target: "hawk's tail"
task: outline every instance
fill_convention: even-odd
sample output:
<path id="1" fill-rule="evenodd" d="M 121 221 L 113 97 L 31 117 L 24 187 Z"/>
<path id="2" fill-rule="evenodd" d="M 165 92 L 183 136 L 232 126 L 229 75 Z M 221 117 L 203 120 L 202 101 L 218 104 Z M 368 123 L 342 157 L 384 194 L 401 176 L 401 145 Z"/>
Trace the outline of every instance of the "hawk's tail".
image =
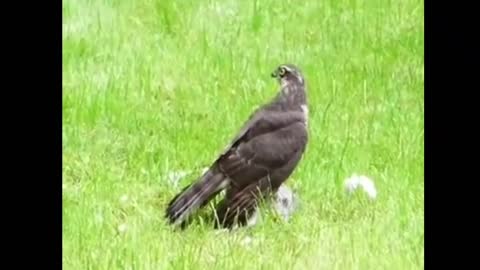
<path id="1" fill-rule="evenodd" d="M 171 200 L 166 211 L 166 216 L 170 222 L 177 225 L 181 223 L 194 211 L 203 206 L 219 192 L 224 189 L 229 180 L 220 172 L 211 169 L 206 172 L 195 182 L 185 188 Z"/>

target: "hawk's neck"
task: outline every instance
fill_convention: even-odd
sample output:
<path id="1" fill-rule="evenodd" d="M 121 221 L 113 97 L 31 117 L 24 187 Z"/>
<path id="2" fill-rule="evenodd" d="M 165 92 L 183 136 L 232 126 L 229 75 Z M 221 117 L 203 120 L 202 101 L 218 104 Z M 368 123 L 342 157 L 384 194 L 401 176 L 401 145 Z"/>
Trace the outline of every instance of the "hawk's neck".
<path id="1" fill-rule="evenodd" d="M 290 110 L 302 110 L 303 107 L 307 106 L 306 94 L 304 85 L 295 83 L 288 83 L 282 85 L 281 90 L 277 95 L 271 105 L 271 109 Z"/>

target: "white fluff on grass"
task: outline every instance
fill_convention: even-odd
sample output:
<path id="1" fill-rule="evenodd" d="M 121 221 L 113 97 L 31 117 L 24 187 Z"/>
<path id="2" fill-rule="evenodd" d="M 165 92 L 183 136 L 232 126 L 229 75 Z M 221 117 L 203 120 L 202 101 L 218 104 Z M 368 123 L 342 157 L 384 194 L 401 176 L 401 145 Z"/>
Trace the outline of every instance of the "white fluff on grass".
<path id="1" fill-rule="evenodd" d="M 298 198 L 296 194 L 287 186 L 284 184 L 280 186 L 280 187 L 275 195 L 275 199 L 274 208 L 277 213 L 286 221 L 290 219 L 290 218 L 297 209 L 298 207 Z"/>
<path id="2" fill-rule="evenodd" d="M 374 184 L 373 180 L 366 176 L 362 175 L 353 174 L 353 175 L 345 180 L 345 187 L 346 191 L 350 194 L 357 190 L 359 188 L 360 188 L 367 194 L 370 199 L 376 199 L 377 195 L 377 191 Z"/>
<path id="3" fill-rule="evenodd" d="M 126 232 L 128 227 L 127 228 L 127 224 L 123 223 L 121 224 L 117 227 L 118 234 L 119 233 L 124 233 Z"/>

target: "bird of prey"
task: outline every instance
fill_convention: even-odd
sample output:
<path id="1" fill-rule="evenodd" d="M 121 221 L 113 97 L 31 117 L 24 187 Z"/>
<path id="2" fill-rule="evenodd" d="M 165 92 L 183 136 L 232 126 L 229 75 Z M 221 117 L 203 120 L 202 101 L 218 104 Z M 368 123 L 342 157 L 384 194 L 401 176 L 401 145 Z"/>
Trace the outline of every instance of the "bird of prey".
<path id="1" fill-rule="evenodd" d="M 216 206 L 216 227 L 229 228 L 246 225 L 251 217 L 256 213 L 259 201 L 269 195 L 274 194 L 278 189 L 291 175 L 301 160 L 306 148 L 308 140 L 308 114 L 306 84 L 305 80 L 299 68 L 291 64 L 284 64 L 279 66 L 272 72 L 271 76 L 277 79 L 280 86 L 278 93 L 270 102 L 263 105 L 254 111 L 235 137 L 221 154 L 216 158 L 207 171 L 194 182 L 186 187 L 171 200 L 166 211 L 166 217 L 172 225 L 184 225 L 187 218 L 195 211 L 203 207 L 219 193 L 225 189 L 225 197 Z"/>

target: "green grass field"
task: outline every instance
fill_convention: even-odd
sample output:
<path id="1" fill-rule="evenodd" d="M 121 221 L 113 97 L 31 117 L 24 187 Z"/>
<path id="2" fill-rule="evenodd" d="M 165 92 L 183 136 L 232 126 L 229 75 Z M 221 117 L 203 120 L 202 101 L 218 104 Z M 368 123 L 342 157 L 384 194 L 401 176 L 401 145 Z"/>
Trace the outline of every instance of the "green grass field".
<path id="1" fill-rule="evenodd" d="M 82 1 L 64 0 L 63 7 L 63 268 L 68 269 L 345 269 L 424 269 L 424 147 L 423 2 L 410 0 L 395 1 L 371 0 L 278 1 L 190 0 L 100 0 Z M 305 157 L 287 184 L 295 189 L 302 205 L 289 222 L 282 222 L 269 215 L 255 227 L 227 233 L 214 231 L 209 223 L 197 222 L 183 232 L 172 231 L 163 218 L 166 203 L 223 149 L 254 108 L 274 96 L 279 86 L 269 75 L 277 65 L 288 62 L 300 65 L 308 82 L 310 142 Z M 375 181 L 379 198 L 370 202 L 361 193 L 350 198 L 344 191 L 344 179 L 354 173 L 365 174 Z M 168 173 L 182 170 L 195 170 L 176 187 L 168 181 Z"/>

